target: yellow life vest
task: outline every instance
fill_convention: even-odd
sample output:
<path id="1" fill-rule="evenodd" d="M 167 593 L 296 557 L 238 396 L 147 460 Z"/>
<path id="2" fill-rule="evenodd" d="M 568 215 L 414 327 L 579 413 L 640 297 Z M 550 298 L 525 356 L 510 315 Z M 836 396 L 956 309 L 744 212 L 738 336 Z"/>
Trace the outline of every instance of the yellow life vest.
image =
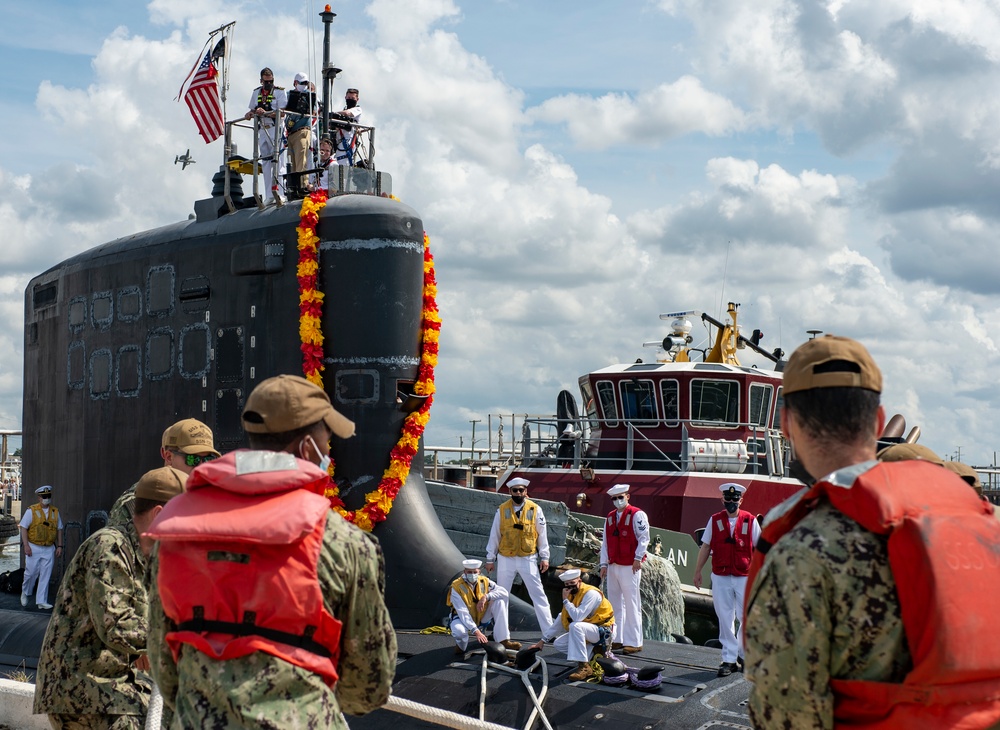
<path id="1" fill-rule="evenodd" d="M 513 500 L 509 500 L 500 506 L 500 542 L 498 553 L 505 557 L 526 557 L 537 553 L 537 541 L 536 518 L 538 507 L 532 500 L 525 499 L 519 516 L 515 513 Z"/>
<path id="2" fill-rule="evenodd" d="M 475 586 L 466 582 L 463 576 L 459 576 L 451 585 L 446 600 L 446 605 L 452 609 L 451 594 L 451 589 L 455 590 L 462 598 L 476 624 L 481 624 L 485 607 L 482 612 L 477 609 L 478 602 L 489 593 L 489 578 L 479 574 Z"/>
<path id="3" fill-rule="evenodd" d="M 599 589 L 585 583 L 581 583 L 578 592 L 570 598 L 571 603 L 578 607 L 587 593 L 591 591 L 596 591 L 601 597 L 601 602 L 596 610 L 588 617 L 582 621 L 599 626 L 603 626 L 612 623 L 614 618 L 612 606 L 608 600 Z M 568 631 L 570 624 L 570 616 L 564 606 L 561 612 L 561 617 L 564 630 Z"/>
<path id="4" fill-rule="evenodd" d="M 50 504 L 49 509 L 49 515 L 47 519 L 41 504 L 34 504 L 30 507 L 32 514 L 32 521 L 27 531 L 28 539 L 30 543 L 41 546 L 49 546 L 55 544 L 57 538 L 59 517 L 58 509 Z"/>

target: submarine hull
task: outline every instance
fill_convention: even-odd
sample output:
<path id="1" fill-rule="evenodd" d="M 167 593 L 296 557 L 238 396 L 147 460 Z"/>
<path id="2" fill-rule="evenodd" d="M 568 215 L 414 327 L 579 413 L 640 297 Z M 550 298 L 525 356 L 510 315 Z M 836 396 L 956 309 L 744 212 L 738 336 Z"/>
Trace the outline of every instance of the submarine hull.
<path id="1" fill-rule="evenodd" d="M 29 497 L 35 485 L 50 484 L 66 524 L 67 559 L 87 535 L 102 526 L 113 501 L 146 471 L 162 464 L 159 451 L 163 429 L 183 418 L 198 418 L 213 428 L 216 448 L 222 452 L 246 446 L 240 416 L 249 392 L 263 379 L 281 373 L 301 374 L 297 243 L 298 205 L 245 210 L 210 220 L 192 220 L 112 241 L 70 259 L 31 280 L 25 294 L 24 445 L 23 477 Z M 396 201 L 366 194 L 332 197 L 321 212 L 317 233 L 321 241 L 319 287 L 323 292 L 324 386 L 335 407 L 357 423 L 356 437 L 334 440 L 330 447 L 343 500 L 355 510 L 379 484 L 404 420 L 397 393 L 410 393 L 419 373 L 423 288 L 423 224 L 414 210 Z M 422 483 L 422 448 L 386 522 L 375 527 L 387 564 L 387 602 L 397 628 L 418 628 L 442 622 L 447 585 L 461 569 L 462 556 L 441 527 Z M 514 625 L 530 626 L 530 611 L 515 609 Z"/>

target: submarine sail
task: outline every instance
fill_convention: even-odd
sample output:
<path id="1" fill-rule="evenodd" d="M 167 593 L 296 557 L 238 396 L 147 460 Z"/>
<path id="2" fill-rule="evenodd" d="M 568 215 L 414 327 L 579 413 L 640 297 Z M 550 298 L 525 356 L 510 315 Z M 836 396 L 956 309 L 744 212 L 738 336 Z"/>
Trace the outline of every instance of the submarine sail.
<path id="1" fill-rule="evenodd" d="M 245 447 L 240 415 L 247 396 L 257 382 L 279 373 L 301 373 L 297 264 L 298 206 L 270 207 L 180 223 L 113 241 L 72 258 L 33 279 L 25 292 L 24 484 L 52 483 L 65 521 L 78 524 L 66 534 L 70 550 L 103 522 L 103 511 L 146 470 L 157 466 L 161 431 L 176 420 L 194 416 L 212 427 L 219 451 Z M 357 423 L 357 436 L 344 442 L 335 438 L 331 449 L 342 497 L 350 510 L 362 506 L 365 493 L 376 489 L 405 419 L 398 394 L 409 394 L 418 377 L 423 287 L 423 224 L 414 210 L 394 200 L 373 195 L 332 196 L 320 213 L 318 226 L 325 362 L 324 383 L 334 405 Z M 387 601 L 397 627 L 421 627 L 440 622 L 446 586 L 460 568 L 462 557 L 440 526 L 423 486 L 421 450 L 388 520 L 375 528 L 387 557 Z"/>

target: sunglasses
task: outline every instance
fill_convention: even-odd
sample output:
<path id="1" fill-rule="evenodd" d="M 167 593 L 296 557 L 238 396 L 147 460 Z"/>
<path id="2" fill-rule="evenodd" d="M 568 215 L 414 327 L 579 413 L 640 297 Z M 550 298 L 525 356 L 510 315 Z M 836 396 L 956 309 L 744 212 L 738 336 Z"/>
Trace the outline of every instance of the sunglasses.
<path id="1" fill-rule="evenodd" d="M 725 497 L 724 496 L 723 501 L 729 503 L 736 503 L 740 501 L 741 497 Z"/>
<path id="2" fill-rule="evenodd" d="M 204 462 L 208 462 L 216 459 L 216 456 L 211 454 L 203 456 L 189 454 L 185 454 L 184 457 L 186 466 L 195 467 Z M 178 454 L 179 457 L 182 454 Z"/>
<path id="3" fill-rule="evenodd" d="M 510 493 L 514 494 L 518 494 L 525 493 L 526 489 L 524 488 L 510 488 Z"/>

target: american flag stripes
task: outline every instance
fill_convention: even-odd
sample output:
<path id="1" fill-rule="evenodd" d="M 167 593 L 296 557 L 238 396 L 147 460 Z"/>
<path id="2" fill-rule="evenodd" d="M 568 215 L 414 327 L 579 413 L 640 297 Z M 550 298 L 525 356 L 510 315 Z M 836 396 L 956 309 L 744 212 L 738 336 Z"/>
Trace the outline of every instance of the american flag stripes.
<path id="1" fill-rule="evenodd" d="M 208 144 L 224 133 L 224 120 L 219 93 L 217 76 L 218 72 L 213 63 L 211 50 L 204 57 L 184 95 L 185 101 L 196 123 L 199 132 Z"/>

